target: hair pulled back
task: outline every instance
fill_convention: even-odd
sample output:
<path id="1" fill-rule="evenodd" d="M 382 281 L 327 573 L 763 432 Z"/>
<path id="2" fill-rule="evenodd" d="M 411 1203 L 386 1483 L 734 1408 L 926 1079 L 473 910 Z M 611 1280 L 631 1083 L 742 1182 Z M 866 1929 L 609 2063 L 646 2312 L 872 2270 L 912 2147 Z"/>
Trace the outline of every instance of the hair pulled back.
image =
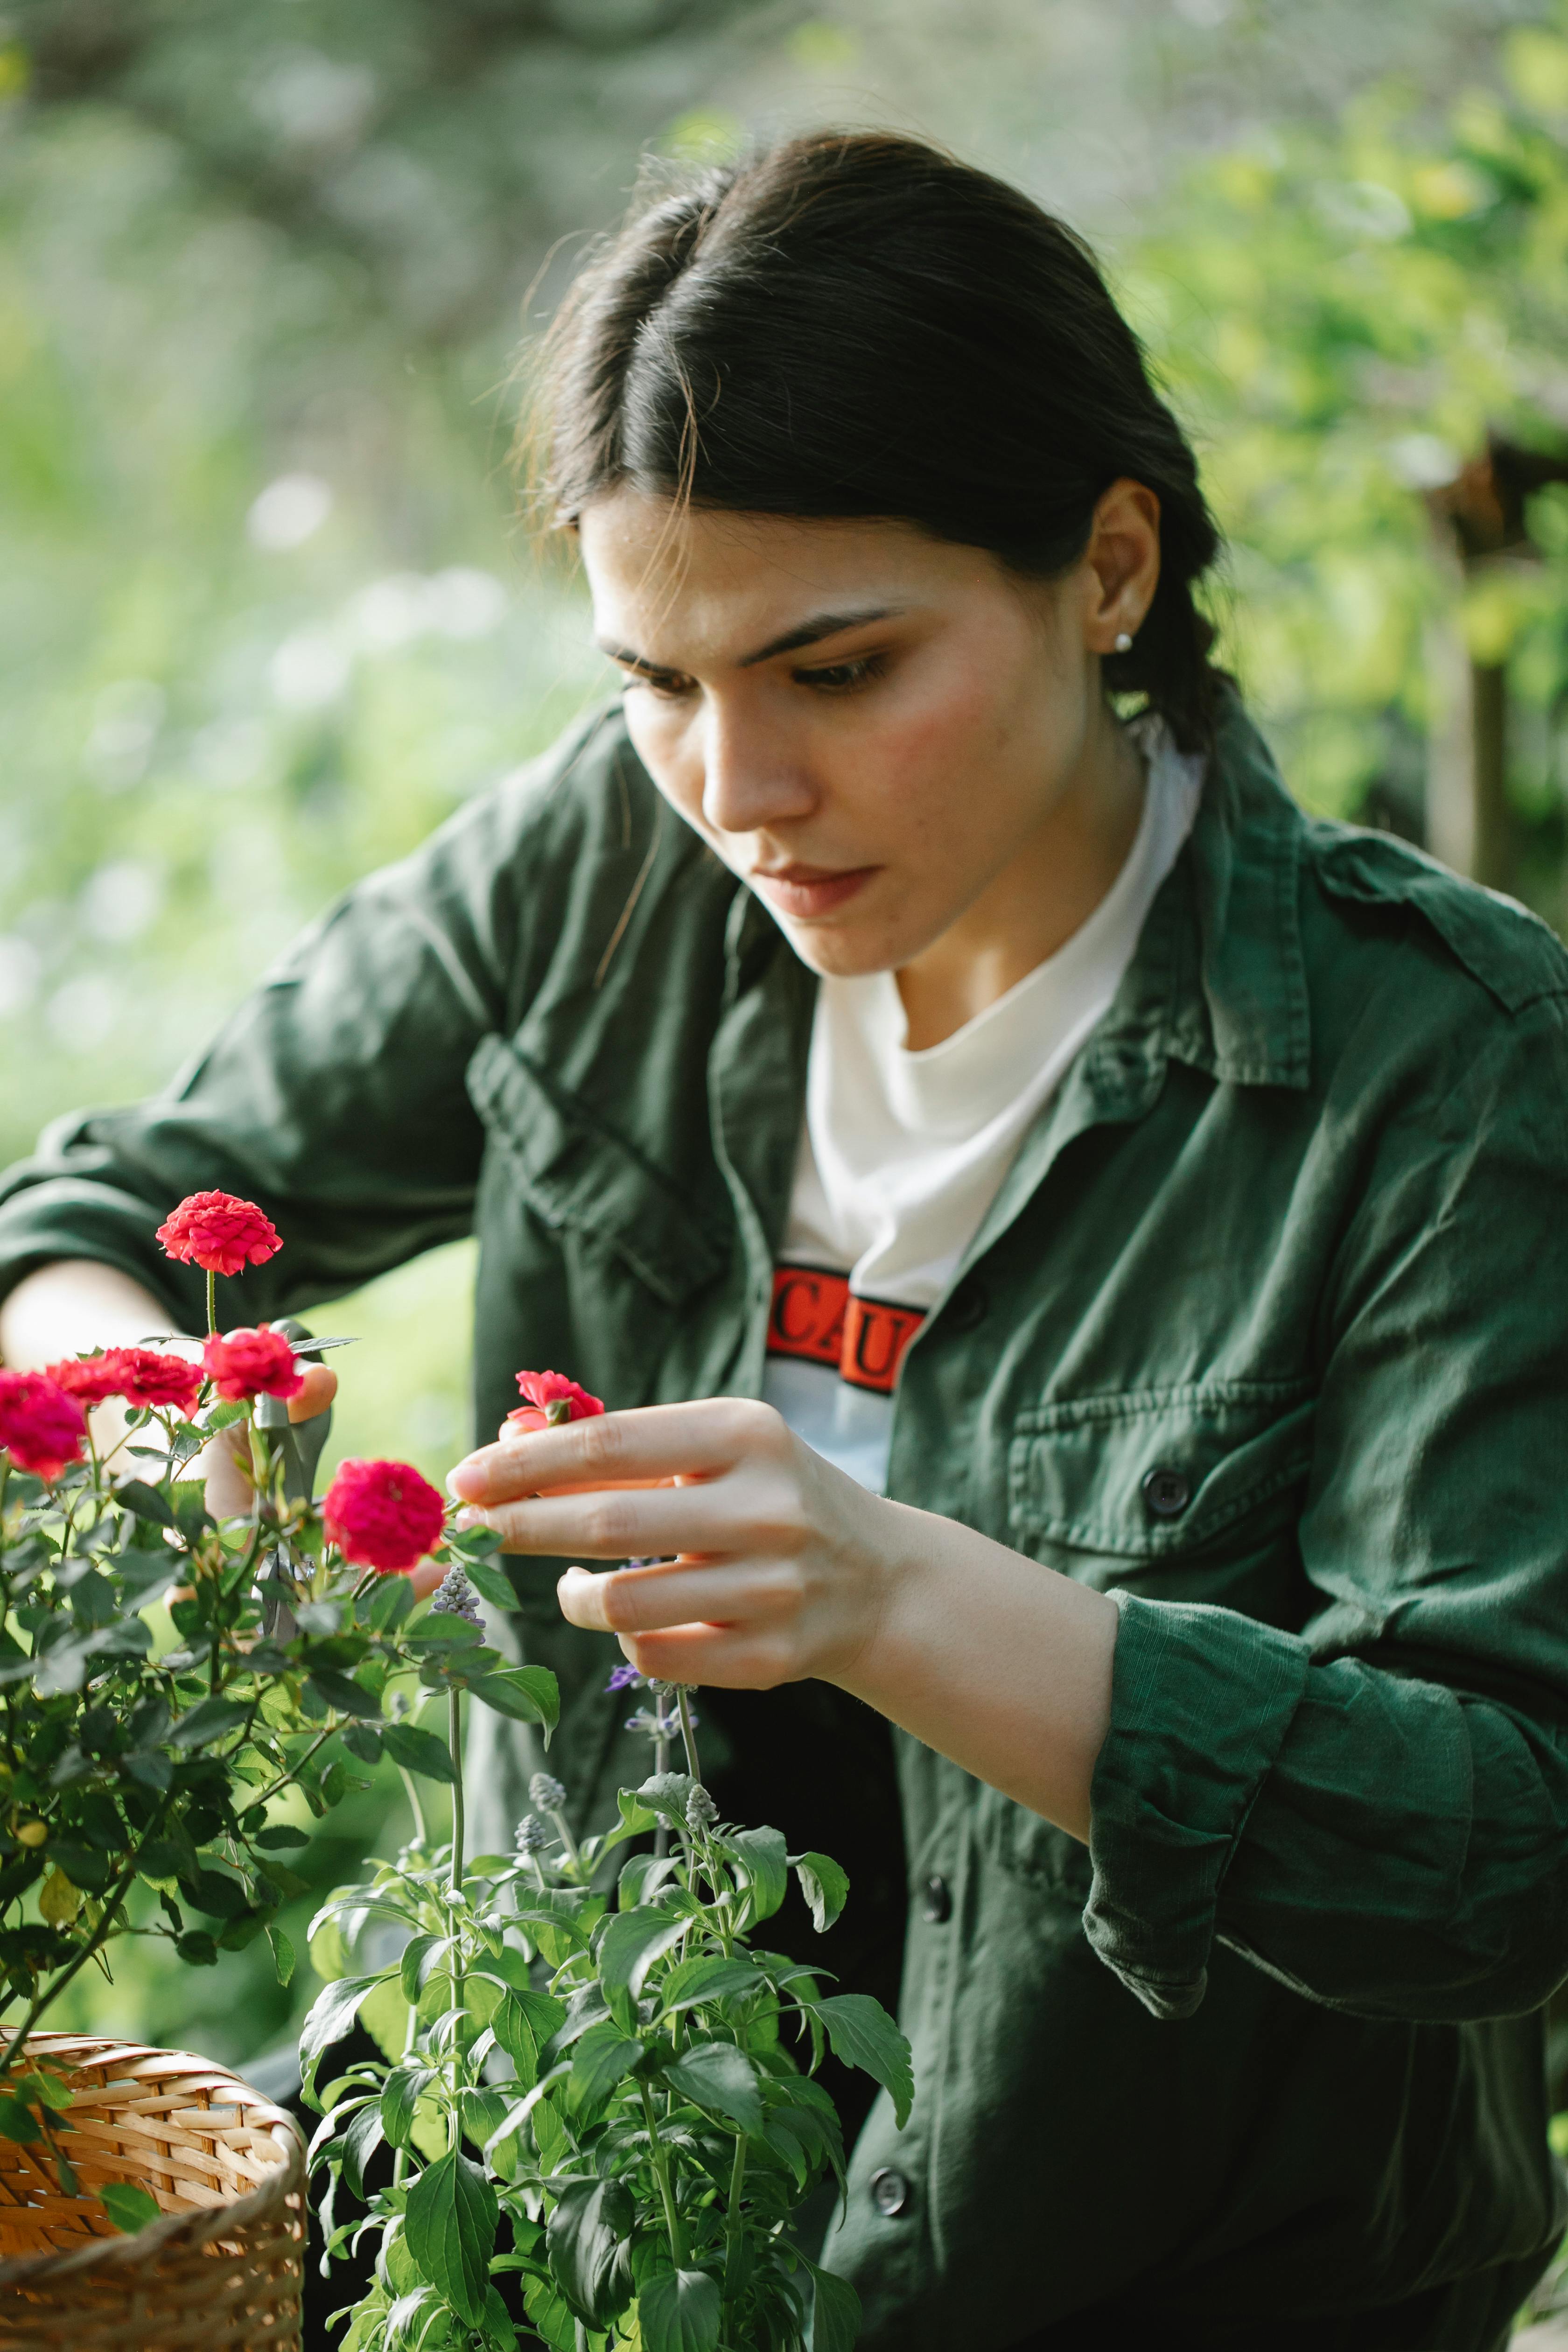
<path id="1" fill-rule="evenodd" d="M 1129 653 L 1105 660 L 1107 687 L 1144 695 L 1185 749 L 1203 746 L 1211 732 L 1215 674 L 1206 660 L 1214 632 L 1194 604 L 1192 588 L 1219 547 L 1184 434 L 1151 383 L 1141 350 L 1081 239 L 1016 189 L 910 137 L 817 132 L 702 175 L 636 216 L 579 275 L 544 346 L 542 493 L 554 525 L 574 526 L 590 499 L 621 486 L 706 507 L 797 518 L 862 517 L 905 520 L 946 541 L 984 548 L 1022 576 L 1052 579 L 1082 557 L 1098 499 L 1120 477 L 1142 482 L 1161 502 L 1162 568 L 1156 596 Z"/>

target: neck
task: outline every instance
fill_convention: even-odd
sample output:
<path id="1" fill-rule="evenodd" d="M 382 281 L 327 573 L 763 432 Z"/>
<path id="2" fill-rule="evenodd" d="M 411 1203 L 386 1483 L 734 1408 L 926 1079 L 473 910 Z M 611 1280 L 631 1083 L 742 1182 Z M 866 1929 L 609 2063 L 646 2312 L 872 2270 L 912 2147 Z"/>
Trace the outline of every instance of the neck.
<path id="1" fill-rule="evenodd" d="M 1138 751 L 1107 705 L 1100 704 L 1078 761 L 1040 822 L 1003 871 L 939 940 L 895 974 L 908 1024 L 905 1044 L 918 1051 L 941 1043 L 987 1008 L 1068 941 L 1094 911 L 1114 884 L 1135 838 L 1142 810 L 1144 778 Z"/>

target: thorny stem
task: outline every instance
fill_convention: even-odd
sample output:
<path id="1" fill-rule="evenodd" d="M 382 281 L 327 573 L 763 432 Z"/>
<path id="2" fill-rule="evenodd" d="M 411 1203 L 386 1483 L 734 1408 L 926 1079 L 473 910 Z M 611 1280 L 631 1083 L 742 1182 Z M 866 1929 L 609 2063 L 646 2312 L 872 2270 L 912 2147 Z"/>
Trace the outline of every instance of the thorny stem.
<path id="1" fill-rule="evenodd" d="M 206 1271 L 206 1310 L 208 1332 L 209 1336 L 216 1336 L 217 1329 L 216 1312 L 216 1273 L 209 1267 Z"/>
<path id="2" fill-rule="evenodd" d="M 685 2240 L 669 2173 L 668 2153 L 662 2143 L 648 2086 L 645 2082 L 641 2086 L 642 2102 L 649 2136 L 651 2158 L 660 2191 L 674 2266 L 679 2271 L 686 2266 Z"/>

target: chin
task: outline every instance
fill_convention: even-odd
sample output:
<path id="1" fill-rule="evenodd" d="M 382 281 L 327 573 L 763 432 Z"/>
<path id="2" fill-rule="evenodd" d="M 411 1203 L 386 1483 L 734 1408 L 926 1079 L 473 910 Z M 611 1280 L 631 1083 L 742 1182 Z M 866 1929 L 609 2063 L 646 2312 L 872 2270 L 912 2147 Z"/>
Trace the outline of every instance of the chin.
<path id="1" fill-rule="evenodd" d="M 781 924 L 788 941 L 800 960 L 822 977 L 854 978 L 900 969 L 919 950 L 886 936 L 860 935 L 844 929 Z"/>

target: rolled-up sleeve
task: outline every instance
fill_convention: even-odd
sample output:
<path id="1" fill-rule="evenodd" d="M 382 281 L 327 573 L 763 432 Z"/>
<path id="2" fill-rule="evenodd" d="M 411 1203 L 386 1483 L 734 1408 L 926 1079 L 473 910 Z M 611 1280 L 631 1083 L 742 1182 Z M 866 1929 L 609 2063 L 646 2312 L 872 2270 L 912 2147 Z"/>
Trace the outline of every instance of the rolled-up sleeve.
<path id="1" fill-rule="evenodd" d="M 1422 1085 L 1406 1081 L 1404 1100 L 1367 1107 L 1357 1194 L 1322 1299 L 1322 1369 L 1311 1478 L 1296 1540 L 1316 1607 L 1298 1633 L 1224 1609 L 1122 1597 L 1110 1727 L 1095 1770 L 1088 1936 L 1100 1956 L 1157 2015 L 1179 2018 L 1198 2006 L 1216 1937 L 1311 1999 L 1360 2014 L 1450 2021 L 1521 2014 L 1539 2006 L 1568 1971 L 1568 1055 L 1563 997 L 1551 995 L 1505 1018 L 1494 1010 Z"/>

